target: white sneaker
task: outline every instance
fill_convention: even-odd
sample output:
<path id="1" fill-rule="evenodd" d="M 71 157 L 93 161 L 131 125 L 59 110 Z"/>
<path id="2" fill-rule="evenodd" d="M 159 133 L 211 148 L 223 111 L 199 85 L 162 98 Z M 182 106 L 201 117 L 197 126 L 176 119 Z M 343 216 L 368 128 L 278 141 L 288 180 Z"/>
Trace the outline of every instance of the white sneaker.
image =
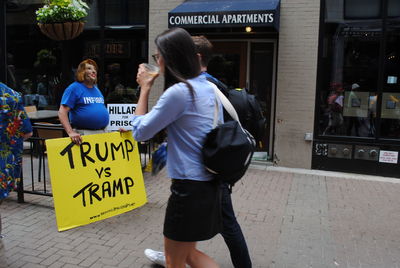
<path id="1" fill-rule="evenodd" d="M 165 252 L 155 251 L 151 249 L 145 249 L 144 253 L 146 257 L 154 263 L 165 267 L 166 265 L 166 261 L 164 253 Z"/>

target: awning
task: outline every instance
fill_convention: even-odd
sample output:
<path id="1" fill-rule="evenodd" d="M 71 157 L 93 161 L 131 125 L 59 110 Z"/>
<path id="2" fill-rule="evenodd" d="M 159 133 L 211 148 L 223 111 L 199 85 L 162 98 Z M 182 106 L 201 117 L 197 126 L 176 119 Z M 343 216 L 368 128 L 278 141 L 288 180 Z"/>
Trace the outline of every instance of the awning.
<path id="1" fill-rule="evenodd" d="M 168 13 L 168 24 L 169 28 L 174 27 L 193 28 L 208 27 L 206 28 L 227 27 L 238 27 L 249 26 L 274 27 L 277 31 L 279 28 L 279 16 L 280 0 L 187 0 Z"/>

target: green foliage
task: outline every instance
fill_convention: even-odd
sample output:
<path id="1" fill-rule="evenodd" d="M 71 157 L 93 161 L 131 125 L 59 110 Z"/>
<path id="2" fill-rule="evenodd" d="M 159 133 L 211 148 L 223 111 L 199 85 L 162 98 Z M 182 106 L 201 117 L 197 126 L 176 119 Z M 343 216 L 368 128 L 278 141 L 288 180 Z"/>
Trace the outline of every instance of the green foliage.
<path id="1" fill-rule="evenodd" d="M 46 0 L 44 6 L 40 8 L 36 11 L 36 18 L 39 23 L 54 23 L 80 21 L 88 15 L 87 11 L 89 7 L 84 1 L 80 0 Z"/>
<path id="2" fill-rule="evenodd" d="M 37 53 L 37 57 L 35 63 L 34 62 L 34 67 L 39 68 L 44 68 L 48 67 L 49 68 L 55 65 L 56 63 L 56 58 L 50 50 L 46 49 L 42 49 Z"/>

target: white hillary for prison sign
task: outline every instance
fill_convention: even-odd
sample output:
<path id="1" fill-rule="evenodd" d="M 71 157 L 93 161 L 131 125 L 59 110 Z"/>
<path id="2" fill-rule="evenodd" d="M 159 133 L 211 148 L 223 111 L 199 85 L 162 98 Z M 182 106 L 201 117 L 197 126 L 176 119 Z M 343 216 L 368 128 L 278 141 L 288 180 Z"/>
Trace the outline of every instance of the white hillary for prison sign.
<path id="1" fill-rule="evenodd" d="M 108 125 L 106 129 L 111 131 L 114 130 L 118 130 L 121 128 L 130 129 L 132 126 L 132 117 L 135 113 L 136 108 L 137 104 L 107 104 L 107 108 L 109 113 L 110 120 Z"/>

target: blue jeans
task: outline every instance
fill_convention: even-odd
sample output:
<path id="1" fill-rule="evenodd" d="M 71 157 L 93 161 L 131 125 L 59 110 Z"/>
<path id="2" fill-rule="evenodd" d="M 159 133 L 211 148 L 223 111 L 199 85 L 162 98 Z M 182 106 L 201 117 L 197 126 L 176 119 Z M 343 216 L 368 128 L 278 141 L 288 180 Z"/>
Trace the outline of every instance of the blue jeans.
<path id="1" fill-rule="evenodd" d="M 227 184 L 223 183 L 221 186 L 221 193 L 222 197 L 221 199 L 222 221 L 222 230 L 221 234 L 224 238 L 225 242 L 229 249 L 232 262 L 235 268 L 251 268 L 252 266 L 246 242 L 244 237 L 240 226 L 236 219 L 232 204 L 231 196 L 231 192 Z"/>

